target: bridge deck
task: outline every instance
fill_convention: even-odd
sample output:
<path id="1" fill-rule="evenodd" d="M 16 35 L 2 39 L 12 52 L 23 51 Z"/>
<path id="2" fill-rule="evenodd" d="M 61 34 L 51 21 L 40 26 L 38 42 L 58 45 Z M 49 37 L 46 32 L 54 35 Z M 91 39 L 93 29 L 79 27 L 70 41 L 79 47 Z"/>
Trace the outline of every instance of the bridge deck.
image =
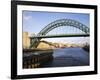
<path id="1" fill-rule="evenodd" d="M 87 37 L 91 35 L 87 34 L 62 34 L 60 35 L 44 35 L 38 36 L 30 37 L 31 39 L 38 38 L 52 38 L 65 37 Z"/>

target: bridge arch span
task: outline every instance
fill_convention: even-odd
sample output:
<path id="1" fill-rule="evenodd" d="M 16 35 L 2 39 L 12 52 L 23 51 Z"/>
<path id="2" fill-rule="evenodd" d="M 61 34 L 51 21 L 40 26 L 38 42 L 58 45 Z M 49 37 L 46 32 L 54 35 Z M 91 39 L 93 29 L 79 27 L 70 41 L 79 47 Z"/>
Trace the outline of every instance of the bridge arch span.
<path id="1" fill-rule="evenodd" d="M 36 36 L 46 35 L 47 33 L 58 27 L 67 26 L 65 27 L 69 26 L 74 27 L 81 30 L 82 31 L 86 34 L 89 34 L 89 27 L 87 27 L 87 26 L 83 24 L 78 21 L 70 19 L 61 19 L 54 21 L 49 24 L 42 29 Z M 30 47 L 31 48 L 32 47 L 36 48 L 38 46 L 39 42 L 41 39 L 41 38 L 38 39 L 36 38 L 30 42 L 32 43 Z"/>
<path id="2" fill-rule="evenodd" d="M 71 26 L 77 28 L 86 33 L 89 33 L 89 28 L 85 25 L 75 20 L 69 19 L 60 19 L 58 20 L 57 20 L 53 22 L 52 22 L 42 29 L 38 34 L 39 35 L 45 35 L 49 32 L 58 27 L 64 26 L 68 27 L 66 26 Z"/>

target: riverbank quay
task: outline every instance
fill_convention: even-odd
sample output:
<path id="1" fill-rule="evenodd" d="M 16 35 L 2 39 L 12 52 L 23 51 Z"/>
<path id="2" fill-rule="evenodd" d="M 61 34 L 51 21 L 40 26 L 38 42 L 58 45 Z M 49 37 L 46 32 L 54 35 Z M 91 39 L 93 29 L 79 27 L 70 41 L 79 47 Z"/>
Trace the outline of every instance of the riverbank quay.
<path id="1" fill-rule="evenodd" d="M 53 60 L 53 51 L 50 49 L 47 50 L 43 49 L 27 49 L 23 50 L 23 68 L 37 68 L 41 67 L 41 65 L 48 62 Z"/>

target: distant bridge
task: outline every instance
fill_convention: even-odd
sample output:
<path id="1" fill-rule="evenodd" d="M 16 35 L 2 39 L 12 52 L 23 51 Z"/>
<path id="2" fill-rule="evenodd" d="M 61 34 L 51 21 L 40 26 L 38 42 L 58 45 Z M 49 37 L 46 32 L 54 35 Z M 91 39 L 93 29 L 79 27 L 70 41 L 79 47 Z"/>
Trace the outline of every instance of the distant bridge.
<path id="1" fill-rule="evenodd" d="M 30 48 L 33 48 L 31 47 L 36 48 L 40 42 L 41 39 L 44 38 L 50 38 L 63 37 L 85 37 L 90 35 L 89 32 L 90 29 L 88 29 L 90 28 L 85 25 L 75 20 L 69 19 L 62 19 L 58 20 L 57 20 L 53 22 L 52 22 L 42 29 L 36 36 L 30 37 L 31 43 Z M 72 33 L 67 34 L 69 33 L 61 34 L 57 35 L 59 34 L 45 35 L 54 29 L 59 27 L 63 27 L 61 26 L 66 26 L 66 30 L 68 27 L 69 26 L 80 30 L 85 33 L 77 33 L 77 30 L 76 33 L 72 34 Z"/>

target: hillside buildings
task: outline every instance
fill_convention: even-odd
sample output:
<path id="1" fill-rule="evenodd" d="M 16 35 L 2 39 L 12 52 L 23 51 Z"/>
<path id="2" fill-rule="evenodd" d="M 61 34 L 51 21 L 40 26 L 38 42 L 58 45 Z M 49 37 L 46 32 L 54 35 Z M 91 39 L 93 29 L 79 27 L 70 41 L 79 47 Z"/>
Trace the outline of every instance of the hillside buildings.
<path id="1" fill-rule="evenodd" d="M 23 32 L 23 48 L 25 49 L 29 48 L 30 44 L 30 42 L 29 33 L 27 32 Z"/>

